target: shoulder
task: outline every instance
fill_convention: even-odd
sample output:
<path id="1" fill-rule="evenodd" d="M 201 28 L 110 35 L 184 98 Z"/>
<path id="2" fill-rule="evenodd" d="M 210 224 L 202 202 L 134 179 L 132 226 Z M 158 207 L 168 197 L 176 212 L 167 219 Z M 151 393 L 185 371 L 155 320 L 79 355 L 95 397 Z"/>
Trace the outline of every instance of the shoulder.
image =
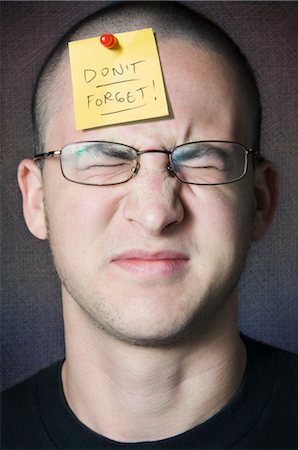
<path id="1" fill-rule="evenodd" d="M 43 444 L 47 439 L 43 429 L 42 421 L 40 416 L 39 405 L 39 387 L 40 383 L 53 376 L 53 372 L 57 372 L 58 368 L 61 364 L 58 362 L 43 370 L 22 382 L 12 387 L 1 393 L 1 409 L 2 447 L 0 448 L 24 448 L 24 442 L 28 443 L 26 448 L 31 448 L 30 443 L 36 443 L 40 440 L 41 448 L 51 448 L 50 445 L 44 447 Z"/>
<path id="2" fill-rule="evenodd" d="M 293 388 L 297 391 L 298 385 L 297 381 L 298 377 L 298 354 L 287 351 L 253 339 L 245 336 L 242 336 L 247 348 L 248 356 L 251 359 L 255 362 L 254 366 L 256 371 L 263 376 L 267 373 L 270 378 L 275 385 L 278 384 L 282 388 L 286 390 L 290 387 Z"/>
<path id="3" fill-rule="evenodd" d="M 2 415 L 3 420 L 9 421 L 14 420 L 17 416 L 21 417 L 22 415 L 26 416 L 24 418 L 28 417 L 29 413 L 34 411 L 36 407 L 37 395 L 37 385 L 39 374 L 35 374 L 35 375 L 24 381 L 16 385 L 1 393 Z"/>
<path id="4" fill-rule="evenodd" d="M 260 358 L 264 357 L 266 362 L 267 359 L 274 360 L 277 364 L 279 369 L 285 370 L 298 370 L 298 354 L 288 351 L 254 339 L 246 336 L 241 335 L 246 345 L 247 349 L 251 354 Z"/>
<path id="5" fill-rule="evenodd" d="M 242 422 L 249 424 L 235 448 L 262 448 L 291 449 L 297 447 L 298 437 L 298 419 L 297 415 L 298 393 L 298 355 L 254 340 L 248 337 L 242 336 L 247 349 L 247 368 L 244 383 L 243 407 Z"/>
<path id="6" fill-rule="evenodd" d="M 254 360 L 254 374 L 252 391 L 256 390 L 258 394 L 255 399 L 255 405 L 259 404 L 259 399 L 263 392 L 266 392 L 266 400 L 263 404 L 260 416 L 253 431 L 262 430 L 268 440 L 270 435 L 274 439 L 275 443 L 280 441 L 280 448 L 291 448 L 294 442 L 298 443 L 298 418 L 297 414 L 298 394 L 298 355 L 248 338 L 244 338 L 248 352 Z"/>
<path id="7" fill-rule="evenodd" d="M 13 415 L 26 413 L 34 411 L 37 405 L 38 395 L 38 386 L 42 380 L 49 379 L 55 374 L 61 365 L 61 362 L 57 362 L 41 370 L 29 378 L 17 384 L 1 393 L 2 406 L 3 413 L 7 413 L 9 416 L 12 412 Z"/>
<path id="8" fill-rule="evenodd" d="M 287 351 L 267 345 L 263 344 L 264 350 L 271 353 L 274 358 L 275 371 L 274 386 L 274 393 L 279 400 L 280 404 L 291 404 L 295 405 L 296 410 L 298 399 L 298 354 Z"/>

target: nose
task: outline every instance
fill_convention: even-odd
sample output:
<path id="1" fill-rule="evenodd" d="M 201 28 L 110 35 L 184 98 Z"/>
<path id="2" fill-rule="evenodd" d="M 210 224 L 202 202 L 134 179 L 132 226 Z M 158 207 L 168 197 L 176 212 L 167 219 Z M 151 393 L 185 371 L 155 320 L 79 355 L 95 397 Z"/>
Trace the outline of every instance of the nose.
<path id="1" fill-rule="evenodd" d="M 148 234 L 156 236 L 160 235 L 178 225 L 184 219 L 184 210 L 180 194 L 182 187 L 182 183 L 174 176 L 172 176 L 168 169 L 169 162 L 168 155 L 162 155 L 157 152 L 150 152 L 141 156 L 141 162 L 137 176 L 130 181 L 130 190 L 125 198 L 124 211 L 124 215 L 125 219 L 140 227 Z"/>

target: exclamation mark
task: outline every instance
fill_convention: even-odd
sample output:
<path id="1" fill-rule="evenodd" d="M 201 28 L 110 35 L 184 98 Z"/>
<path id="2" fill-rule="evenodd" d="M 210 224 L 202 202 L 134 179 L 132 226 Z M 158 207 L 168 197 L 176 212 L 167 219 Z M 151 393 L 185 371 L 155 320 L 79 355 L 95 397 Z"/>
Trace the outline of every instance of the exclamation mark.
<path id="1" fill-rule="evenodd" d="M 154 91 L 155 91 L 155 82 L 156 81 L 152 80 L 152 83 Z M 157 98 L 158 97 L 154 96 L 154 99 L 157 100 Z"/>

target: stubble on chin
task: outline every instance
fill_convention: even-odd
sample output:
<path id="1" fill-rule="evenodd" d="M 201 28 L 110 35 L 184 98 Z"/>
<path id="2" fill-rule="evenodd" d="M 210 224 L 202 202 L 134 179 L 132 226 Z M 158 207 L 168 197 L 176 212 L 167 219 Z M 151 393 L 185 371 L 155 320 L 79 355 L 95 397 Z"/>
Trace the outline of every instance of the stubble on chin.
<path id="1" fill-rule="evenodd" d="M 235 298 L 237 286 L 249 251 L 254 221 L 254 210 L 251 215 L 251 222 L 248 227 L 241 243 L 242 248 L 238 251 L 238 260 L 235 265 L 237 269 L 223 287 L 222 292 L 211 292 L 199 301 L 194 292 L 193 298 L 186 300 L 191 304 L 197 304 L 197 308 L 183 321 L 175 320 L 168 324 L 167 329 L 159 330 L 156 334 L 146 335 L 134 332 L 133 327 L 128 323 L 123 323 L 119 313 L 114 308 L 113 313 L 109 307 L 112 301 L 100 292 L 94 292 L 89 296 L 93 298 L 93 302 L 90 302 L 90 298 L 86 298 L 83 294 L 86 290 L 82 282 L 78 290 L 75 286 L 78 282 L 73 283 L 72 275 L 68 275 L 60 256 L 61 250 L 55 240 L 52 231 L 48 212 L 46 207 L 46 221 L 49 245 L 55 267 L 63 287 L 72 301 L 77 304 L 81 312 L 93 328 L 117 340 L 134 346 L 153 347 L 169 347 L 186 344 L 202 338 L 218 320 L 228 302 Z"/>

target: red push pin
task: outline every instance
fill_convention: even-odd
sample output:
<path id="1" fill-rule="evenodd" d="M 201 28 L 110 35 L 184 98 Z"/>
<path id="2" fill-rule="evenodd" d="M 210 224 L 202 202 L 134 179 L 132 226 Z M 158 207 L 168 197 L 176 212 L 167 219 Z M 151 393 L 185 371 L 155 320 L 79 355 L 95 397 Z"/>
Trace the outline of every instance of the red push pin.
<path id="1" fill-rule="evenodd" d="M 117 39 L 116 38 L 113 34 L 105 33 L 100 36 L 100 40 L 101 44 L 107 48 L 111 49 L 111 48 L 115 47 L 116 43 L 117 43 Z"/>

